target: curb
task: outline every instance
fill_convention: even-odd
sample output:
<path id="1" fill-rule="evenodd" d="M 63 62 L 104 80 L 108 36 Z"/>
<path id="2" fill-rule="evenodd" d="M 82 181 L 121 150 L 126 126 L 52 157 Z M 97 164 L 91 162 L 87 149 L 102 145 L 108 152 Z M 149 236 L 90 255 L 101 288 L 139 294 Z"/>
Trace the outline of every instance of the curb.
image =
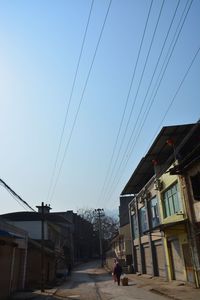
<path id="1" fill-rule="evenodd" d="M 151 291 L 153 293 L 161 295 L 170 298 L 168 299 L 179 300 L 181 299 L 174 296 L 169 295 L 165 293 L 154 288 L 153 288 L 148 291 Z"/>

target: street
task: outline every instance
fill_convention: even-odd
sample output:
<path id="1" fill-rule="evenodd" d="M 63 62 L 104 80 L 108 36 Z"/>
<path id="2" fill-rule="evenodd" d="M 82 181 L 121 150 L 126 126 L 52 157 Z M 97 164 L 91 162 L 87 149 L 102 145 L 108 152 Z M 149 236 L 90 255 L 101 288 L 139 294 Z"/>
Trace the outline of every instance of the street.
<path id="1" fill-rule="evenodd" d="M 163 296 L 157 295 L 142 288 L 138 288 L 134 282 L 129 282 L 129 286 L 117 286 L 117 284 L 113 282 L 111 275 L 107 273 L 104 269 L 99 267 L 99 262 L 91 262 L 80 266 L 75 269 L 72 274 L 71 279 L 58 288 L 54 296 L 56 298 L 88 300 L 109 300 L 113 299 L 124 300 L 144 299 L 153 300 L 162 300 L 167 299 Z"/>

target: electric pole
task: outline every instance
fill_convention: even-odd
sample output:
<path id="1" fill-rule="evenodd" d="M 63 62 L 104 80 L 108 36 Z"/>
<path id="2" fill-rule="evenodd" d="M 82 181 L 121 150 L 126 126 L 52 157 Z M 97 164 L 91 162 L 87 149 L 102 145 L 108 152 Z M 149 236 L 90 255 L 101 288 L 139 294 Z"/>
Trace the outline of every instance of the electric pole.
<path id="1" fill-rule="evenodd" d="M 44 222 L 45 218 L 44 201 L 43 203 L 42 201 L 41 206 L 36 206 L 38 209 L 38 211 L 41 215 L 41 292 L 44 292 L 45 290 L 45 264 L 44 241 Z"/>
<path id="2" fill-rule="evenodd" d="M 45 272 L 44 255 L 44 202 L 42 202 L 41 213 L 41 292 L 44 292 L 45 290 Z"/>
<path id="3" fill-rule="evenodd" d="M 103 268 L 103 254 L 102 239 L 102 224 L 101 219 L 104 215 L 104 209 L 99 208 L 94 210 L 95 215 L 97 215 L 98 221 L 99 236 L 99 240 L 100 252 L 101 265 Z"/>

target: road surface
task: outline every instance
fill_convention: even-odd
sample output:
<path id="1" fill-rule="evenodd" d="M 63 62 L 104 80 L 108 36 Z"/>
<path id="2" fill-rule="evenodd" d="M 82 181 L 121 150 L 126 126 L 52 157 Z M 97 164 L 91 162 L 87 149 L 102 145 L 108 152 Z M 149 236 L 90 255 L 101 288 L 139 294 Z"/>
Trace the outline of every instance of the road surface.
<path id="1" fill-rule="evenodd" d="M 63 285 L 59 287 L 54 297 L 58 299 L 66 299 L 89 300 L 113 300 L 111 299 L 120 300 L 164 300 L 168 299 L 163 296 L 155 294 L 142 288 L 137 287 L 137 285 L 133 282 L 129 282 L 129 286 L 117 286 L 117 284 L 113 282 L 111 275 L 107 273 L 104 269 L 100 268 L 99 263 L 97 262 L 91 262 L 82 265 L 77 268 L 73 271 L 70 279 L 66 281 Z"/>

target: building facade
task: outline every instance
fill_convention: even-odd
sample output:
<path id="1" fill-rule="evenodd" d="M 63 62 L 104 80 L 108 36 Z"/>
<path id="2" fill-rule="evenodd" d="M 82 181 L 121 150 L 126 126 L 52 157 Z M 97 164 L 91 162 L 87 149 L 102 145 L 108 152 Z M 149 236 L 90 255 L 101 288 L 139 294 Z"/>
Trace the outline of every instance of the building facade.
<path id="1" fill-rule="evenodd" d="M 28 234 L 27 232 L 9 224 L 2 219 L 0 219 L 0 265 L 1 273 L 0 280 L 0 299 L 5 299 L 18 289 L 24 289 L 25 285 L 26 275 L 27 255 L 28 239 Z"/>
<path id="2" fill-rule="evenodd" d="M 123 195 L 134 194 L 135 196 L 129 205 L 132 239 L 132 245 L 133 267 L 135 272 L 164 277 L 171 280 L 189 281 L 199 287 L 199 259 L 200 255 L 199 240 L 199 198 L 200 174 L 199 170 L 200 146 L 200 125 L 198 121 L 196 124 L 173 126 L 164 127 L 156 138 L 146 155 L 140 162 L 121 194 Z"/>

